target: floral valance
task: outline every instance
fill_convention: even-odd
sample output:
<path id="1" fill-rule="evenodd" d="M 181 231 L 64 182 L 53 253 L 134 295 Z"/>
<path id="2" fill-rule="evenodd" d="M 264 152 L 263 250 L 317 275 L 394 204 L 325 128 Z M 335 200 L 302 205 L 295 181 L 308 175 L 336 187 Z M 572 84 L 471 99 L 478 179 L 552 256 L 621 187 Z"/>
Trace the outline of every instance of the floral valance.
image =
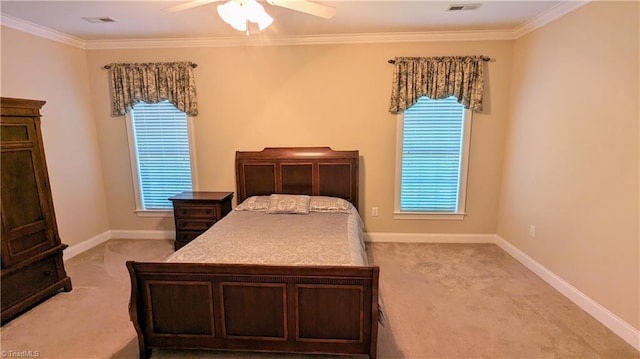
<path id="1" fill-rule="evenodd" d="M 122 116 L 129 112 L 134 105 L 140 102 L 155 103 L 167 100 L 173 104 L 178 109 L 190 116 L 198 116 L 196 91 L 193 70 L 196 65 L 190 62 L 168 62 L 164 63 L 116 63 L 104 66 L 110 70 L 111 82 L 112 116 Z"/>
<path id="2" fill-rule="evenodd" d="M 457 56 L 453 57 L 399 57 L 389 61 L 395 64 L 392 89 L 390 112 L 394 114 L 400 113 L 415 104 L 420 97 L 426 96 L 432 99 L 441 99 L 453 96 L 458 97 L 458 102 L 468 109 L 478 112 L 482 111 L 482 107 L 484 84 L 484 62 L 487 58 L 480 56 Z"/>

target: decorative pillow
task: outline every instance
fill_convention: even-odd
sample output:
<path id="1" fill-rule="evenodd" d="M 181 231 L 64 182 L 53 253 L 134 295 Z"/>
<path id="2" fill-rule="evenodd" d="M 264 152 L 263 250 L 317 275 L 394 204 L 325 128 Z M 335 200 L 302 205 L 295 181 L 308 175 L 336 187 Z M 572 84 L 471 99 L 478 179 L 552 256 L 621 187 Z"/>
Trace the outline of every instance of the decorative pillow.
<path id="1" fill-rule="evenodd" d="M 266 211 L 269 205 L 270 200 L 270 196 L 253 196 L 246 199 L 235 207 L 235 210 L 242 211 Z"/>
<path id="2" fill-rule="evenodd" d="M 353 206 L 351 203 L 343 199 L 335 197 L 319 196 L 312 196 L 310 200 L 310 212 L 331 212 L 350 213 L 351 209 Z"/>
<path id="3" fill-rule="evenodd" d="M 309 208 L 310 196 L 306 195 L 296 195 L 276 194 L 272 194 L 270 197 L 269 205 L 265 213 L 278 214 L 282 213 L 299 214 L 309 214 Z"/>

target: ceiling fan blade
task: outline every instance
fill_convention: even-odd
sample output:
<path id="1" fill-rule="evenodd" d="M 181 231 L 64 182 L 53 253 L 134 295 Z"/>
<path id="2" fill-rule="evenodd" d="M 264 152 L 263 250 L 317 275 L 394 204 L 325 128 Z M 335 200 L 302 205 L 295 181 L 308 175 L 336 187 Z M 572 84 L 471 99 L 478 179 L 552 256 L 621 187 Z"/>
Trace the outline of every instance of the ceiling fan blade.
<path id="1" fill-rule="evenodd" d="M 222 1 L 220 0 L 193 0 L 187 2 L 164 9 L 165 11 L 170 12 L 176 12 L 181 11 L 200 6 L 215 2 Z"/>
<path id="2" fill-rule="evenodd" d="M 301 12 L 313 15 L 328 19 L 332 18 L 336 14 L 336 10 L 333 7 L 313 2 L 304 0 L 267 0 L 270 4 L 282 7 Z"/>

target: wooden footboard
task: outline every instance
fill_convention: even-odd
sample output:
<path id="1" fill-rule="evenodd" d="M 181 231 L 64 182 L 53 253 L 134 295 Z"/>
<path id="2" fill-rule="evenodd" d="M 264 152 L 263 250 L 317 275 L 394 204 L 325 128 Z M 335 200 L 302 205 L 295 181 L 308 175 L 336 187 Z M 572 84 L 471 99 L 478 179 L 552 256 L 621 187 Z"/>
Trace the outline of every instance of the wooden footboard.
<path id="1" fill-rule="evenodd" d="M 284 266 L 178 263 L 141 263 L 129 261 L 127 265 L 131 278 L 130 316 L 138 335 L 140 358 L 150 358 L 151 348 L 173 348 L 340 354 L 349 355 L 368 354 L 370 358 L 376 358 L 378 311 L 378 267 L 314 266 Z"/>

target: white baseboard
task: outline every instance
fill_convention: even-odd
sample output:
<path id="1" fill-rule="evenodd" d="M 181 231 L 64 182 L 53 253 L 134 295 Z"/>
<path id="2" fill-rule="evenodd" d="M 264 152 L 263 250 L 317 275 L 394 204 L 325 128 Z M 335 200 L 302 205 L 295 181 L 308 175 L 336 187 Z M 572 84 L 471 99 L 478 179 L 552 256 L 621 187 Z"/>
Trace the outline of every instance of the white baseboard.
<path id="1" fill-rule="evenodd" d="M 171 240 L 175 239 L 175 231 L 149 230 L 111 230 L 111 238 L 124 239 L 167 239 Z"/>
<path id="2" fill-rule="evenodd" d="M 494 235 L 496 244 L 530 270 L 573 302 L 632 346 L 637 350 L 640 350 L 640 330 L 635 328 L 624 320 L 617 316 L 551 271 L 505 240 L 498 235 Z"/>
<path id="3" fill-rule="evenodd" d="M 480 243 L 491 243 L 497 245 L 514 258 L 537 275 L 628 343 L 633 346 L 636 350 L 640 350 L 640 331 L 592 299 L 520 250 L 496 234 L 444 234 L 422 233 L 374 233 L 365 233 L 365 241 L 370 242 L 415 243 L 459 243 L 463 244 Z M 80 243 L 67 248 L 64 252 L 65 261 L 112 238 L 123 239 L 175 239 L 175 231 L 127 230 L 111 230 L 100 234 Z"/>
<path id="4" fill-rule="evenodd" d="M 82 242 L 74 245 L 70 246 L 63 251 L 63 260 L 66 261 L 82 253 L 103 243 L 112 238 L 109 230 L 104 232 Z"/>
<path id="5" fill-rule="evenodd" d="M 365 234 L 365 241 L 370 242 L 412 243 L 491 243 L 495 243 L 495 235 L 491 234 L 448 234 L 426 233 L 384 233 L 370 232 Z"/>
<path id="6" fill-rule="evenodd" d="M 63 260 L 66 261 L 111 239 L 160 239 L 164 240 L 168 239 L 171 240 L 175 238 L 175 231 L 156 231 L 134 230 L 110 230 L 102 233 L 75 245 L 70 246 L 63 251 Z"/>

